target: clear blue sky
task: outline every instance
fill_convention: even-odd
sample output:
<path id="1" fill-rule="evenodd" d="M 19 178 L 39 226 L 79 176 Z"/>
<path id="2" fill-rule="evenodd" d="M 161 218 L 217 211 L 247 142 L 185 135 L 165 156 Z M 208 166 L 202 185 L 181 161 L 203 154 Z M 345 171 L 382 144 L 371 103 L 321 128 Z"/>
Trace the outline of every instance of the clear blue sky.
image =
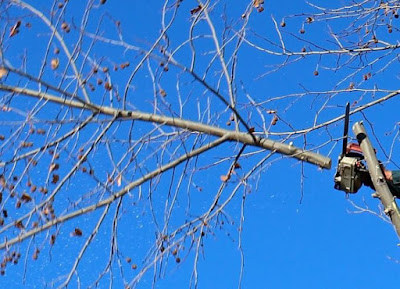
<path id="1" fill-rule="evenodd" d="M 241 288 L 288 288 L 327 289 L 354 288 L 373 289 L 388 285 L 395 286 L 400 279 L 398 239 L 391 225 L 369 213 L 359 213 L 349 200 L 360 206 L 378 210 L 378 201 L 370 197 L 371 191 L 365 187 L 348 200 L 343 192 L 333 190 L 333 179 L 337 158 L 341 149 L 342 121 L 307 135 L 307 150 L 321 146 L 317 151 L 332 158 L 332 170 L 322 170 L 309 164 L 302 165 L 295 160 L 276 156 L 248 181 L 244 210 L 245 220 L 239 236 L 243 189 L 239 191 L 224 212 L 224 226 L 215 225 L 203 238 L 198 265 L 198 288 L 238 288 L 242 260 L 244 264 Z M 398 62 L 391 62 L 397 55 L 381 53 L 359 58 L 343 69 L 333 69 L 346 62 L 346 56 L 314 56 L 300 59 L 273 73 L 264 74 L 285 60 L 262 52 L 244 43 L 240 48 L 235 79 L 239 110 L 260 133 L 262 121 L 256 109 L 247 107 L 246 92 L 258 103 L 275 97 L 309 91 L 344 90 L 353 82 L 361 91 L 351 93 L 307 94 L 301 97 L 289 97 L 263 104 L 262 109 L 276 110 L 280 119 L 270 132 L 283 132 L 311 127 L 313 122 L 322 123 L 343 114 L 346 101 L 356 102 L 352 109 L 383 96 L 385 92 L 365 93 L 360 89 L 398 89 Z M 22 255 L 19 264 L 7 266 L 6 276 L 0 277 L 0 288 L 51 288 L 59 285 L 70 269 L 75 259 L 103 211 L 100 209 L 85 216 L 68 221 L 61 226 L 55 245 L 50 251 L 46 232 L 17 246 Z M 99 288 L 122 288 L 120 269 L 127 281 L 131 281 L 142 268 L 156 235 L 156 219 L 162 225 L 172 172 L 167 172 L 156 186 L 151 202 L 148 197 L 149 183 L 143 186 L 143 199 L 138 199 L 139 190 L 134 190 L 124 200 L 118 226 L 118 255 L 122 264 L 112 263 L 113 279 L 112 286 L 108 275 L 100 281 Z M 198 121 L 198 111 L 204 112 L 208 101 L 212 102 L 210 117 L 215 125 L 225 128 L 230 115 L 221 102 L 180 69 L 171 65 L 167 74 L 159 73 L 159 58 L 153 58 L 138 71 L 131 84 L 128 100 L 129 108 L 152 112 L 154 99 L 162 103 L 157 113 L 169 115 L 170 110 L 179 111 L 178 91 L 186 102 L 182 117 Z M 125 42 L 148 50 L 159 36 L 161 28 L 162 1 L 107 1 L 90 13 L 87 31 L 94 34 L 100 18 L 99 35 L 117 40 L 116 20 L 120 21 Z M 210 165 L 234 154 L 241 148 L 229 143 L 205 154 L 197 160 L 197 173 L 192 179 L 184 181 L 169 225 L 171 230 L 202 213 L 208 209 L 221 183 L 220 176 L 226 172 L 231 162 L 224 161 L 218 166 Z M 0 17 L 1 29 L 5 31 L 3 52 L 9 65 L 22 69 L 26 59 L 26 72 L 37 76 L 51 35 L 50 31 L 26 10 L 11 8 L 8 22 Z M 395 98 L 351 116 L 351 124 L 362 119 L 380 158 L 392 170 L 399 161 L 398 114 L 399 100 Z M 280 43 L 271 15 L 279 24 L 286 15 L 300 15 L 315 11 L 303 1 L 278 1 L 265 1 L 263 13 L 253 11 L 246 33 L 246 38 L 261 46 L 279 52 L 278 48 L 267 42 Z M 337 48 L 328 30 L 338 32 L 354 23 L 354 18 L 343 18 L 327 23 L 318 22 L 305 26 L 306 34 L 299 34 L 305 15 L 286 19 L 286 28 L 280 28 L 288 50 L 318 50 L 311 42 L 330 49 Z M 79 281 L 75 275 L 68 288 L 87 288 L 105 268 L 109 259 L 113 220 L 116 204 L 114 204 L 78 267 Z M 114 87 L 122 95 L 130 74 L 143 56 L 139 53 L 99 42 L 88 53 L 90 60 L 85 59 L 85 53 L 78 54 L 78 64 L 95 60 L 110 67 L 129 61 L 130 67 L 120 72 L 110 72 Z M 195 254 L 187 240 L 179 252 L 180 264 L 171 255 L 157 274 L 156 288 L 188 288 L 193 270 Z M 215 45 L 210 37 L 196 41 L 196 72 L 201 76 L 209 69 L 206 81 L 228 98 L 227 88 L 218 60 L 208 67 L 215 54 Z M 250 1 L 219 1 L 210 15 L 221 43 L 224 21 L 232 28 L 226 34 L 228 40 L 241 26 L 241 17 Z M 173 51 L 188 38 L 193 17 L 189 11 L 198 5 L 196 1 L 185 0 L 181 4 L 177 17 L 168 33 L 169 49 Z M 36 100 L 15 97 L 10 104 L 16 109 L 13 113 L 0 112 L 0 133 L 7 136 L 18 126 L 9 122 L 24 120 L 26 115 L 16 110 L 28 111 L 36 104 Z M 78 30 L 86 3 L 69 3 L 65 17 L 59 18 L 71 24 L 71 33 L 62 35 L 70 50 L 78 41 Z M 74 176 L 60 195 L 74 202 L 85 192 L 97 189 L 92 177 Z M 89 142 L 97 127 L 94 123 L 61 156 L 61 177 L 73 165 L 76 148 Z M 244 157 L 239 160 L 238 176 L 242 176 L 267 154 L 254 148 L 246 148 Z M 101 146 L 92 156 L 91 163 L 99 177 L 105 177 L 111 165 L 107 160 L 107 146 Z M 152 158 L 144 162 L 146 155 L 138 152 L 141 171 L 135 171 L 136 175 L 124 176 L 124 184 L 155 168 L 158 159 Z M 48 105 L 37 113 L 37 120 L 48 120 L 66 112 L 57 105 Z M 188 67 L 192 64 L 190 44 L 186 43 L 173 57 Z M 127 140 L 131 127 L 125 124 L 114 128 L 116 133 L 110 139 Z M 46 63 L 43 79 L 58 85 L 61 78 Z M 151 288 L 154 276 L 151 268 L 138 284 L 136 288 Z M 94 102 L 110 104 L 108 96 L 98 89 L 90 95 Z M 45 1 L 27 1 L 49 17 L 50 5 Z M 115 159 L 124 155 L 127 145 L 116 142 L 111 145 Z M 136 122 L 132 134 L 143 135 L 155 127 Z M 382 28 L 378 37 L 390 43 L 395 43 L 399 33 L 395 28 L 392 35 L 384 34 Z M 8 36 L 10 28 L 18 19 L 22 19 L 20 33 L 12 38 Z M 195 27 L 194 35 L 211 35 L 205 22 Z M 232 178 L 220 199 L 226 199 L 237 183 L 238 178 Z M 365 40 L 362 32 L 347 39 L 346 45 Z M 0 155 L 3 161 L 14 153 L 2 144 Z M 226 60 L 234 51 L 236 39 L 226 45 Z M 32 261 L 33 248 L 44 245 L 38 260 Z M 15 216 L 23 215 L 8 202 L 2 204 Z M 73 92 L 75 81 L 67 79 L 61 86 Z M 303 147 L 305 139 L 301 136 L 292 138 L 295 146 Z M 54 57 L 53 49 L 60 46 L 55 41 L 50 44 L 48 62 Z M 55 203 L 57 213 L 61 215 L 66 208 L 61 200 Z M 45 180 L 47 172 L 38 168 L 33 175 Z M 172 185 L 175 189 L 183 168 L 179 166 Z M 76 227 L 82 228 L 83 237 L 70 237 Z M 65 67 L 65 55 L 60 52 L 60 74 Z M 8 81 L 16 86 L 19 77 L 10 74 Z M 84 53 L 90 49 L 91 38 L 82 44 Z M 95 200 L 88 197 L 77 208 L 90 204 Z M 145 149 L 149 152 L 162 145 L 161 141 Z M 23 80 L 20 85 L 37 88 L 33 83 Z M 374 76 L 367 83 L 362 77 L 369 72 Z M 167 97 L 159 98 L 160 87 L 167 92 Z M 0 97 L 3 106 L 8 98 L 2 91 Z M 184 149 L 172 145 L 171 149 L 183 153 Z M 155 74 L 157 86 L 153 86 L 151 71 Z M 14 230 L 0 235 L 3 241 Z M 61 134 L 71 127 L 66 126 L 54 135 Z M 339 5 L 347 5 L 351 1 L 337 1 Z M 166 19 L 166 24 L 173 15 L 172 8 Z M 188 149 L 192 147 L 193 137 L 189 137 Z M 88 65 L 82 69 L 84 73 L 91 69 Z M 137 264 L 138 270 L 131 269 L 132 263 Z M 378 63 L 366 64 L 379 57 Z M 173 129 L 165 128 L 165 132 L 172 133 Z M 319 5 L 327 5 L 322 1 L 315 1 Z M 15 173 L 22 173 L 22 166 Z M 114 101 L 111 106 L 121 105 Z M 0 4 L 2 10 L 7 4 Z M 298 36 L 310 42 L 301 41 Z M 159 43 L 166 45 L 165 39 Z"/>

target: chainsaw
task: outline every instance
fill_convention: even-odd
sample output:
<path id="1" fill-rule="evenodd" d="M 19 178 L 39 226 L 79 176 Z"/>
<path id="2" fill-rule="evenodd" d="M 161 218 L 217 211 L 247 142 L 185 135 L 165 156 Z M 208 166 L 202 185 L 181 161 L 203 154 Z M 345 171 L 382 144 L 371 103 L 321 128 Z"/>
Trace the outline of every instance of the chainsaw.
<path id="1" fill-rule="evenodd" d="M 338 159 L 338 163 L 336 172 L 334 178 L 334 188 L 348 193 L 357 193 L 363 184 L 373 188 L 373 186 L 370 175 L 365 163 L 364 156 L 360 147 L 359 144 L 353 143 L 348 143 L 349 116 L 350 108 L 349 103 L 347 103 L 345 113 L 344 127 L 342 151 Z"/>

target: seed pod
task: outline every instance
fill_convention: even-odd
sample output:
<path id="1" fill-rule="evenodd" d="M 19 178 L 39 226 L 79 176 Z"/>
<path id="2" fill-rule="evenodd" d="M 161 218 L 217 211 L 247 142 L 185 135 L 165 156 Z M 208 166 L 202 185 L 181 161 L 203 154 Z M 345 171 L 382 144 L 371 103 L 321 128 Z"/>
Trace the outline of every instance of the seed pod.
<path id="1" fill-rule="evenodd" d="M 71 234 L 74 236 L 78 236 L 79 237 L 83 235 L 82 230 L 78 228 L 75 228 L 74 232 Z"/>
<path id="2" fill-rule="evenodd" d="M 38 258 L 38 256 L 40 252 L 39 248 L 38 250 L 37 248 L 32 256 L 33 260 L 37 260 Z"/>
<path id="3" fill-rule="evenodd" d="M 59 179 L 59 175 L 55 174 L 53 174 L 51 183 L 54 184 L 56 184 L 57 183 Z"/>
<path id="4" fill-rule="evenodd" d="M 16 228 L 20 229 L 24 229 L 24 225 L 23 225 L 22 221 L 16 221 L 14 224 Z"/>
<path id="5" fill-rule="evenodd" d="M 160 91 L 159 92 L 162 97 L 166 97 L 167 95 L 166 91 L 164 89 L 160 89 Z"/>
<path id="6" fill-rule="evenodd" d="M 8 73 L 7 69 L 3 68 L 5 67 L 0 67 L 0 79 L 8 74 Z"/>
<path id="7" fill-rule="evenodd" d="M 32 201 L 32 197 L 26 193 L 23 193 L 21 197 L 21 201 L 25 202 L 26 203 Z"/>
<path id="8" fill-rule="evenodd" d="M 46 132 L 46 130 L 42 129 L 37 129 L 37 131 L 36 131 L 38 135 L 44 135 Z"/>
<path id="9" fill-rule="evenodd" d="M 112 90 L 112 85 L 108 82 L 107 81 L 104 85 L 105 89 L 108 91 Z"/>
<path id="10" fill-rule="evenodd" d="M 51 67 L 54 71 L 55 70 L 59 67 L 59 59 L 57 58 L 53 58 L 51 61 Z"/>
<path id="11" fill-rule="evenodd" d="M 55 242 L 56 236 L 53 234 L 52 233 L 50 240 L 50 245 L 53 246 Z"/>
<path id="12" fill-rule="evenodd" d="M 70 26 L 65 22 L 64 21 L 61 25 L 62 30 L 63 30 L 67 33 L 71 32 L 70 31 Z"/>
<path id="13" fill-rule="evenodd" d="M 276 124 L 278 120 L 278 116 L 275 114 L 271 122 L 271 125 L 276 125 Z"/>

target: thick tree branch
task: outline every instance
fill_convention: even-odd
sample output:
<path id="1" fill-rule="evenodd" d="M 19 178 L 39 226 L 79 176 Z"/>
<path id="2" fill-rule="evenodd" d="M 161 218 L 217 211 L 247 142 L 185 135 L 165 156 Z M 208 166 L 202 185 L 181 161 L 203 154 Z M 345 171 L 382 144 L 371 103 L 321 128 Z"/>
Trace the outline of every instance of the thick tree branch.
<path id="1" fill-rule="evenodd" d="M 92 104 L 88 104 L 70 99 L 66 99 L 46 93 L 24 88 L 4 85 L 0 85 L 0 90 L 16 93 L 18 95 L 25 95 L 42 99 L 74 108 L 86 109 L 106 115 L 117 116 L 123 119 L 139 120 L 167 125 L 195 132 L 198 132 L 220 137 L 225 137 L 230 141 L 237 141 L 249 145 L 260 147 L 266 149 L 313 164 L 320 166 L 321 168 L 330 169 L 331 165 L 331 159 L 323 155 L 296 147 L 292 143 L 286 144 L 265 138 L 261 138 L 250 134 L 228 130 L 217 127 L 179 118 L 170 117 L 147 113 L 138 111 L 120 110 L 114 108 Z"/>

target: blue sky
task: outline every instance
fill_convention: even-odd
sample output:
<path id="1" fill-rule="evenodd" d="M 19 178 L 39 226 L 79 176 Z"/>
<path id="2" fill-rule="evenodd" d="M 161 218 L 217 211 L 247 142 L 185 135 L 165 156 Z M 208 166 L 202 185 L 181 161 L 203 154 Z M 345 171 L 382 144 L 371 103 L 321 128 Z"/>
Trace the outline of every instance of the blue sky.
<path id="1" fill-rule="evenodd" d="M 286 141 L 332 158 L 332 170 L 326 170 L 275 154 L 247 179 L 243 178 L 268 152 L 247 146 L 239 161 L 240 166 L 221 192 L 220 202 L 227 200 L 240 182 L 244 183 L 220 215 L 205 227 L 205 235 L 200 239 L 191 239 L 194 234 L 182 241 L 177 241 L 157 266 L 148 268 L 136 288 L 189 288 L 193 274 L 198 243 L 198 288 L 374 288 L 399 281 L 398 239 L 391 225 L 371 213 L 361 213 L 354 205 L 377 211 L 379 202 L 370 197 L 371 190 L 365 187 L 348 199 L 343 192 L 333 190 L 333 179 L 337 158 L 340 153 L 343 122 L 339 121 L 326 127 L 304 134 L 295 134 Z M 329 32 L 337 33 L 345 47 L 368 42 L 371 36 L 363 32 L 373 12 L 357 19 L 357 14 L 328 21 L 319 21 L 326 16 L 315 17 L 315 23 L 303 24 L 308 14 L 319 12 L 302 1 L 266 2 L 260 14 L 248 1 L 210 1 L 213 8 L 209 13 L 221 46 L 224 38 L 231 39 L 224 47 L 225 59 L 231 69 L 230 57 L 235 50 L 238 32 L 244 23 L 241 14 L 252 10 L 246 30 L 246 43 L 241 44 L 237 57 L 234 85 L 238 111 L 258 133 L 281 142 L 292 132 L 323 123 L 343 114 L 345 103 L 349 101 L 353 110 L 398 89 L 397 51 L 372 52 L 352 59 L 347 55 L 310 55 L 299 57 L 274 56 L 255 47 L 281 52 L 279 35 L 274 24 L 275 19 L 288 51 L 322 51 L 339 47 Z M 5 276 L 0 277 L 0 288 L 55 288 L 64 282 L 81 250 L 104 212 L 104 220 L 84 254 L 67 288 L 88 288 L 107 267 L 112 252 L 111 266 L 98 284 L 98 288 L 119 288 L 135 279 L 158 253 L 153 246 L 161 232 L 171 233 L 207 211 L 222 184 L 221 179 L 242 147 L 238 144 L 226 143 L 130 191 L 119 205 L 115 201 L 106 213 L 104 207 L 65 222 L 11 247 L 22 255 L 17 265 L 7 265 Z M 194 49 L 197 55 L 193 71 L 229 100 L 229 93 L 208 24 L 204 19 L 193 30 L 195 50 L 187 41 L 195 16 L 189 12 L 199 3 L 185 0 L 181 4 L 172 25 L 149 59 L 140 66 L 127 90 L 127 108 L 197 121 L 233 130 L 234 125 L 228 123 L 231 113 L 221 101 L 184 69 L 190 67 Z M 94 1 L 82 41 L 78 47 L 80 26 L 87 2 L 69 3 L 64 10 L 56 8 L 52 19 L 70 51 L 77 47 L 76 62 L 82 75 L 89 76 L 94 66 L 110 68 L 108 72 L 101 71 L 87 79 L 97 89 L 87 92 L 94 104 L 122 108 L 122 97 L 135 68 L 160 35 L 163 3 L 159 1 L 108 1 L 102 5 Z M 82 166 L 63 186 L 52 204 L 58 217 L 91 205 L 121 189 L 113 168 L 120 159 L 117 169 L 124 172 L 120 180 L 124 186 L 192 149 L 216 139 L 212 137 L 176 133 L 174 128 L 139 122 L 124 121 L 113 124 Z M 64 51 L 56 55 L 53 50 L 62 46 L 56 39 L 52 40 L 49 28 L 27 9 L 16 6 L 8 7 L 6 1 L 1 4 L 0 28 L 4 31 L 1 63 L 40 78 L 70 93 L 82 94 Z M 0 92 L 0 104 L 11 109 L 0 112 L 0 134 L 7 138 L 0 145 L 0 157 L 3 162 L 28 151 L 18 147 L 22 140 L 33 141 L 33 149 L 58 138 L 88 117 L 90 112 Z M 57 161 L 48 151 L 37 155 L 38 165 L 26 171 L 27 161 L 4 167 L 2 173 L 10 180 L 18 175 L 18 193 L 29 191 L 28 180 L 48 186 L 49 192 L 56 190 L 48 164 L 58 162 L 61 180 L 74 167 L 79 155 L 89 148 L 111 118 L 106 116 L 97 116 L 82 132 L 53 148 L 61 155 Z M 394 98 L 352 115 L 351 124 L 362 119 L 380 160 L 393 170 L 398 164 L 398 97 Z M 9 197 L 4 190 L 1 208 L 9 211 L 9 223 L 27 213 L 47 197 L 36 192 L 31 194 L 35 200 L 16 208 L 17 199 Z M 396 19 L 391 16 L 380 16 L 377 26 L 371 26 L 381 42 L 370 47 L 382 47 L 389 43 L 397 43 Z M 46 91 L 41 85 L 16 73 L 10 73 L 0 83 Z M 52 6 L 45 2 L 26 1 L 50 18 Z M 11 239 L 21 233 L 16 228 L 0 231 L 0 240 Z M 167 49 L 181 66 L 170 63 L 160 51 L 160 45 Z M 9 31 L 18 20 L 22 21 L 19 33 L 9 38 Z M 173 2 L 168 2 L 165 23 L 173 18 Z M 361 30 L 349 35 L 340 34 L 343 29 L 361 26 Z M 45 136 L 28 133 L 31 127 L 47 130 Z M 269 126 L 273 116 L 267 110 L 274 110 L 279 118 L 277 125 Z M 48 65 L 53 58 L 59 58 L 60 66 L 54 70 Z M 128 46 L 107 43 L 104 39 L 123 40 Z M 71 26 L 71 33 L 63 32 L 60 25 L 64 21 Z M 97 181 L 106 182 L 107 178 L 115 180 L 106 190 Z M 102 88 L 106 80 L 113 84 L 111 92 Z M 337 1 L 336 7 L 350 5 L 350 1 Z M 77 227 L 84 233 L 81 237 L 72 236 Z M 31 259 L 36 248 L 40 248 L 39 259 Z M 54 246 L 48 246 L 52 234 L 57 236 Z M 392 34 L 386 33 L 389 21 L 394 28 Z M 129 67 L 121 70 L 120 65 L 129 61 Z M 55 119 L 63 121 L 62 125 L 53 124 Z M 101 38 L 93 42 L 95 31 Z M 287 27 L 278 26 L 284 18 Z M 364 7 L 375 7 L 373 0 Z M 330 5 L 316 0 L 315 5 Z M 171 253 L 175 247 L 178 251 L 177 257 Z M 298 33 L 304 24 L 305 34 Z M 162 88 L 167 96 L 159 96 Z M 184 235 L 179 230 L 177 240 Z M 172 207 L 170 217 L 165 213 Z M 356 90 L 347 90 L 352 84 Z M 250 98 L 259 105 L 250 104 Z"/>

